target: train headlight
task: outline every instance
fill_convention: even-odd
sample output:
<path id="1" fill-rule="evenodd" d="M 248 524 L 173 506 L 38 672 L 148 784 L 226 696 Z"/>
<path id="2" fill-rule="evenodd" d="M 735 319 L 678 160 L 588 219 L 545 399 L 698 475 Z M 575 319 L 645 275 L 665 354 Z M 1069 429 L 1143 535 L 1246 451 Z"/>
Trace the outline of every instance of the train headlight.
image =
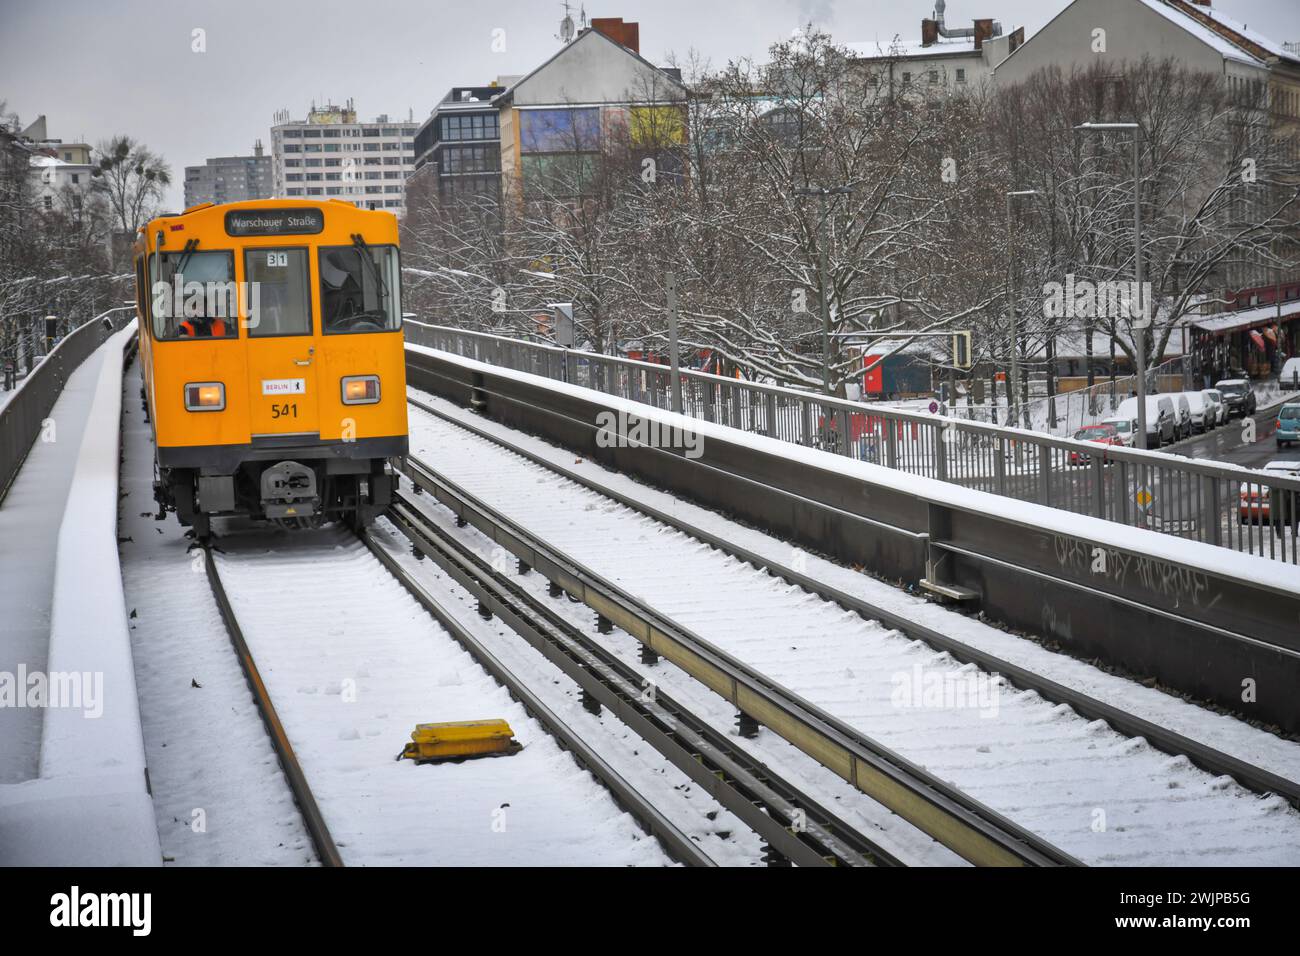
<path id="1" fill-rule="evenodd" d="M 341 383 L 343 403 L 349 405 L 374 404 L 380 402 L 380 384 L 379 377 L 374 374 L 364 376 L 350 376 L 342 378 Z"/>
<path id="2" fill-rule="evenodd" d="M 224 384 L 217 382 L 200 382 L 198 383 L 187 383 L 184 388 L 186 410 L 195 412 L 206 411 L 222 411 L 225 407 L 225 399 Z"/>

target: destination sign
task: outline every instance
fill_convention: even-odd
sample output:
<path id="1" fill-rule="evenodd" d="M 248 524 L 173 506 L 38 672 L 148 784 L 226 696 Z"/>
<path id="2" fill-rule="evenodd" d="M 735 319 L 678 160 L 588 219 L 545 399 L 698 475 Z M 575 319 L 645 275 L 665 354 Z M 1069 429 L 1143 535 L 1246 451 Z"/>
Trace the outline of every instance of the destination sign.
<path id="1" fill-rule="evenodd" d="M 229 236 L 257 236 L 299 234 L 317 234 L 323 231 L 324 219 L 322 210 L 310 208 L 292 209 L 249 209 L 228 211 L 225 216 L 225 230 Z"/>

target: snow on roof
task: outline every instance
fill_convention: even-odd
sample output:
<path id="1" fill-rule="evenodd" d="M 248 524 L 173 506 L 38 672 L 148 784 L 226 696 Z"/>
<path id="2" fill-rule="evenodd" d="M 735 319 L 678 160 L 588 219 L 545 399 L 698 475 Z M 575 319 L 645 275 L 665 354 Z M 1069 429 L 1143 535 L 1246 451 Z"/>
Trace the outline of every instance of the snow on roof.
<path id="1" fill-rule="evenodd" d="M 1222 312 L 1207 316 L 1188 315 L 1185 320 L 1186 325 L 1208 332 L 1221 332 L 1241 330 L 1256 326 L 1263 326 L 1277 320 L 1278 312 L 1277 305 L 1273 303 L 1248 309 Z M 1282 304 L 1282 318 L 1287 319 L 1300 313 L 1300 301 Z"/>
<path id="2" fill-rule="evenodd" d="M 1261 67 L 1263 62 L 1240 48 L 1184 12 L 1168 5 L 1161 0 L 1138 0 L 1143 4 L 1157 14 L 1171 21 L 1186 32 L 1214 49 L 1226 59 Z"/>
<path id="3" fill-rule="evenodd" d="M 926 46 L 916 41 L 903 41 L 897 38 L 885 43 L 875 41 L 843 44 L 854 55 L 863 59 L 878 58 L 921 59 L 950 54 L 976 54 L 973 36 L 956 40 L 942 40 Z"/>
<path id="4" fill-rule="evenodd" d="M 1207 6 L 1203 7 L 1198 7 L 1198 11 L 1237 33 L 1251 42 L 1263 48 L 1273 55 L 1293 62 L 1300 63 L 1300 56 L 1288 50 L 1280 43 L 1255 31 L 1248 29 L 1246 25 L 1237 21 L 1215 8 Z"/>
<path id="5" fill-rule="evenodd" d="M 73 165 L 60 159 L 41 154 L 33 154 L 29 160 L 31 166 L 40 167 L 60 166 Z"/>

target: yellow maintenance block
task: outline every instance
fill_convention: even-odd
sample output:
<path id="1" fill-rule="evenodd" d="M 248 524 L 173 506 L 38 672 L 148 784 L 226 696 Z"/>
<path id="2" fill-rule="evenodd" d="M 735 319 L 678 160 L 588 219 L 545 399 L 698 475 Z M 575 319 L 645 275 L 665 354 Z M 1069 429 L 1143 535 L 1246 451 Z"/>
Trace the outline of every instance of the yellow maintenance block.
<path id="1" fill-rule="evenodd" d="M 513 731 L 504 719 L 477 720 L 419 724 L 411 734 L 412 742 L 407 744 L 399 757 L 413 759 L 420 762 L 515 753 L 523 747 L 513 737 Z"/>

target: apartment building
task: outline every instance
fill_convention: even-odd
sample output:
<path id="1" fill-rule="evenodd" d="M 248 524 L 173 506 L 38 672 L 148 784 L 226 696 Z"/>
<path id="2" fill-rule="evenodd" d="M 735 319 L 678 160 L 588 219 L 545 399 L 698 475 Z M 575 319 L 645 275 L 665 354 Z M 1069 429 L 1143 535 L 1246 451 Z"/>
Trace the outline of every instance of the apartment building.
<path id="1" fill-rule="evenodd" d="M 394 120 L 384 113 L 369 121 L 359 121 L 351 99 L 343 106 L 313 104 L 305 119 L 294 120 L 286 109 L 276 113 L 271 133 L 274 196 L 321 199 L 338 198 L 366 208 L 387 210 L 401 217 L 405 212 L 405 180 L 415 169 L 414 137 L 419 125 L 412 119 Z"/>
<path id="2" fill-rule="evenodd" d="M 270 198 L 273 194 L 273 178 L 272 157 L 265 155 L 262 142 L 257 140 L 252 155 L 208 158 L 202 166 L 185 166 L 184 199 L 187 208 L 203 203 L 221 203 Z"/>

